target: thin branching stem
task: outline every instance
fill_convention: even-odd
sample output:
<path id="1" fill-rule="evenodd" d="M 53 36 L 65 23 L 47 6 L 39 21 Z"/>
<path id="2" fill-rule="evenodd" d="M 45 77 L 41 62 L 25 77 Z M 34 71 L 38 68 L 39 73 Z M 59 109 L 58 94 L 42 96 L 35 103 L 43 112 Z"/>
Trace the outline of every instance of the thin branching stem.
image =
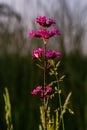
<path id="1" fill-rule="evenodd" d="M 60 92 L 60 86 L 57 74 L 56 75 L 56 70 L 55 73 L 54 73 L 56 78 L 58 89 L 59 102 L 61 112 L 62 114 L 62 105 Z M 64 123 L 63 114 L 60 120 L 60 123 L 62 119 L 62 124 L 63 130 L 65 130 Z M 55 66 L 54 67 L 55 69 Z"/>

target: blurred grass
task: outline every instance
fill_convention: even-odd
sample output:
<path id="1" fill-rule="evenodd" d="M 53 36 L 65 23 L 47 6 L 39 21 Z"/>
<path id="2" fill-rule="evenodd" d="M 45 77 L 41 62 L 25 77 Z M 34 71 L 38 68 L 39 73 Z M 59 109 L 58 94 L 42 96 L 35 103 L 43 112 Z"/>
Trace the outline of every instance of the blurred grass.
<path id="1" fill-rule="evenodd" d="M 38 124 L 40 120 L 39 113 L 39 108 L 40 102 L 38 98 L 32 96 L 31 93 L 32 89 L 38 85 L 41 84 L 39 85 L 43 84 L 43 78 L 42 73 L 33 63 L 30 55 L 25 57 L 20 57 L 17 55 L 8 55 L 10 56 L 1 57 L 0 60 L 0 87 L 0 114 L 1 116 L 0 121 L 2 125 L 0 126 L 2 130 L 6 129 L 5 128 L 4 111 L 3 94 L 5 85 L 6 86 L 8 86 L 8 88 L 11 100 L 12 110 L 12 115 L 14 127 L 14 129 L 18 130 L 21 129 L 27 129 L 25 130 L 32 129 L 38 129 Z M 65 115 L 66 129 L 67 130 L 70 128 L 72 130 L 76 129 L 79 130 L 84 130 L 86 129 L 87 121 L 86 110 L 87 112 L 87 95 L 87 68 L 87 57 L 79 56 L 81 55 L 77 55 L 73 54 L 75 55 L 68 55 L 65 60 L 63 59 L 62 58 L 60 72 L 65 74 L 67 76 L 66 77 L 63 84 L 62 85 L 64 88 L 64 98 L 68 92 L 71 91 L 72 91 L 72 99 L 71 106 L 73 109 L 75 113 L 75 115 L 73 116 L 69 115 L 68 113 Z M 55 104 L 56 103 L 57 105 L 57 102 L 53 103 Z M 37 122 L 36 120 L 37 117 Z"/>

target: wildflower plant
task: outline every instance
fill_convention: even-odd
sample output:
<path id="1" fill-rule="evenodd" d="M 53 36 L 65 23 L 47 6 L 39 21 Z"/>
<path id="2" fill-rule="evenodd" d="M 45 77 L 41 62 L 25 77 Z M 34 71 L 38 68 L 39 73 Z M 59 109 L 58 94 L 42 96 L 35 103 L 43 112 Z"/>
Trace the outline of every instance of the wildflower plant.
<path id="1" fill-rule="evenodd" d="M 68 111 L 73 114 L 73 111 L 69 108 L 68 107 L 69 102 L 71 95 L 71 91 L 66 98 L 64 103 L 62 103 L 61 98 L 62 91 L 61 89 L 60 82 L 62 82 L 65 76 L 64 75 L 60 77 L 59 76 L 58 69 L 59 69 L 61 53 L 59 51 L 49 50 L 47 48 L 47 44 L 49 39 L 54 36 L 56 35 L 58 36 L 60 35 L 60 31 L 56 28 L 56 24 L 54 20 L 50 18 L 49 19 L 45 16 L 41 16 L 36 18 L 36 22 L 40 27 L 40 29 L 36 31 L 32 30 L 29 34 L 29 35 L 31 38 L 35 37 L 40 38 L 43 42 L 43 48 L 38 48 L 38 49 L 33 51 L 32 54 L 33 61 L 34 60 L 38 60 L 39 62 L 40 63 L 36 65 L 41 69 L 42 69 L 43 73 L 43 85 L 40 85 L 31 92 L 32 95 L 35 95 L 41 99 L 42 105 L 41 107 L 40 105 L 41 123 L 39 126 L 39 130 L 59 130 L 62 123 L 62 129 L 65 130 L 64 125 L 64 120 L 63 116 L 66 111 L 66 110 L 70 110 Z M 59 107 L 55 110 L 54 111 L 54 115 L 51 116 L 51 107 L 49 105 L 49 101 L 53 98 L 55 97 L 56 94 L 58 97 L 58 101 Z M 49 69 L 49 75 L 54 77 L 56 79 L 48 83 L 47 80 L 47 73 Z M 59 60 L 56 62 L 55 58 Z M 51 30 L 50 28 L 51 26 Z"/>

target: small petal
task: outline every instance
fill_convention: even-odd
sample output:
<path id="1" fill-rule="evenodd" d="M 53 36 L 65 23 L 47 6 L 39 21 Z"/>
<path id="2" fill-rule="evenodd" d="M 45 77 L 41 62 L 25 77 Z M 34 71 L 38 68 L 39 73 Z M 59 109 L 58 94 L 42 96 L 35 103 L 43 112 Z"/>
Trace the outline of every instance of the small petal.
<path id="1" fill-rule="evenodd" d="M 46 53 L 46 57 L 52 59 L 57 58 L 55 57 L 60 57 L 61 55 L 61 53 L 57 51 L 56 52 L 52 50 L 47 50 Z"/>
<path id="2" fill-rule="evenodd" d="M 42 93 L 42 86 L 39 86 L 30 93 L 33 95 L 38 95 L 41 91 Z"/>
<path id="3" fill-rule="evenodd" d="M 55 52 L 56 57 L 61 57 L 61 53 L 59 52 Z"/>
<path id="4" fill-rule="evenodd" d="M 40 48 L 38 49 L 33 51 L 32 53 L 32 57 L 38 59 L 40 59 L 42 56 L 43 51 L 44 53 L 44 48 Z"/>
<path id="5" fill-rule="evenodd" d="M 29 35 L 31 38 L 35 36 L 34 30 L 32 30 L 29 34 Z"/>

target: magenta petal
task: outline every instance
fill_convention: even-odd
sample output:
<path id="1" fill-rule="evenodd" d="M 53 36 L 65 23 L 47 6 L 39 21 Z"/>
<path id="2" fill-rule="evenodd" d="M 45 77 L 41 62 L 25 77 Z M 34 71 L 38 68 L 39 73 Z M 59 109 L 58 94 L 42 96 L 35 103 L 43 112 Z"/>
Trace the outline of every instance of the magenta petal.
<path id="1" fill-rule="evenodd" d="M 35 36 L 34 30 L 32 30 L 29 34 L 29 35 L 31 38 Z"/>

